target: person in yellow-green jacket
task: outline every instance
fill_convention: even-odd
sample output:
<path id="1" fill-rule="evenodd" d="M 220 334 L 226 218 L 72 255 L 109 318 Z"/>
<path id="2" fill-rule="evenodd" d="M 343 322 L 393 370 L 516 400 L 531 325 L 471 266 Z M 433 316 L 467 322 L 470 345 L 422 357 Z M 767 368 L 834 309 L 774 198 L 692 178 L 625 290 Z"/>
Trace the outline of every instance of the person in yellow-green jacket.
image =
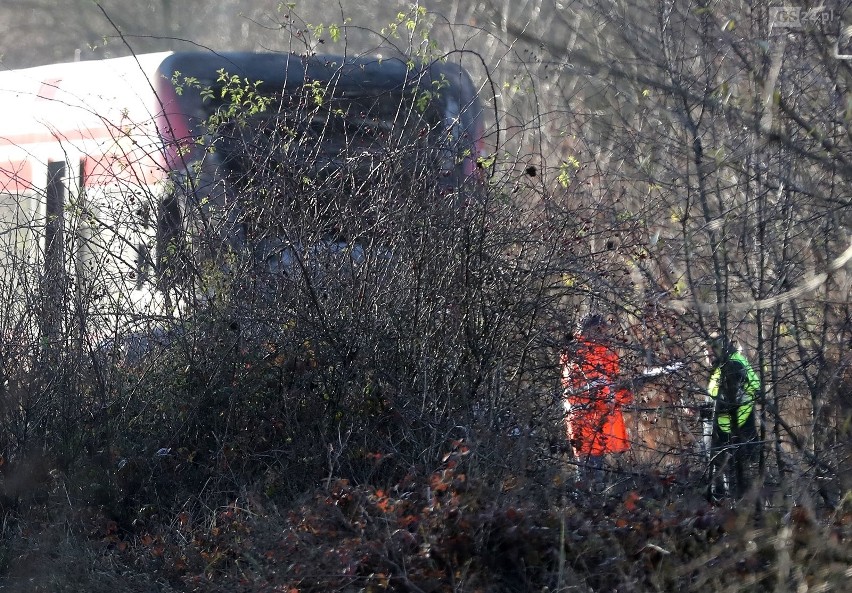
<path id="1" fill-rule="evenodd" d="M 758 449 L 755 413 L 755 405 L 761 386 L 759 377 L 743 354 L 737 350 L 734 343 L 719 335 L 712 335 L 708 341 L 707 351 L 712 367 L 707 393 L 708 407 L 704 422 L 705 449 L 710 456 L 713 479 L 711 483 L 711 495 L 734 494 L 739 495 L 744 494 L 748 480 L 746 465 L 753 460 Z M 736 480 L 736 487 L 730 483 Z"/>

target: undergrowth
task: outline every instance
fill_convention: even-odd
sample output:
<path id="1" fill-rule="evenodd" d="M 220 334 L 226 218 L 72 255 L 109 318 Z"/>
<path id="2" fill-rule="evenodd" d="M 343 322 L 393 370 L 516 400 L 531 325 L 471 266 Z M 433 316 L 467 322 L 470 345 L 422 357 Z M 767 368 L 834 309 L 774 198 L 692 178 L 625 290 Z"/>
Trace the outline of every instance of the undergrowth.
<path id="1" fill-rule="evenodd" d="M 434 470 L 412 467 L 403 478 L 381 486 L 332 477 L 284 505 L 258 484 L 222 495 L 218 505 L 198 497 L 159 509 L 124 525 L 106 509 L 77 500 L 67 491 L 73 476 L 53 476 L 48 500 L 6 518 L 3 526 L 5 591 L 144 591 L 265 592 L 388 591 L 439 592 L 462 591 L 716 591 L 843 590 L 849 577 L 852 504 L 848 497 L 837 511 L 820 513 L 801 501 L 785 504 L 782 499 L 710 505 L 687 474 L 634 476 L 607 490 L 591 490 L 567 471 L 553 472 L 546 484 L 514 475 L 494 481 L 477 468 L 476 443 L 449 441 Z"/>

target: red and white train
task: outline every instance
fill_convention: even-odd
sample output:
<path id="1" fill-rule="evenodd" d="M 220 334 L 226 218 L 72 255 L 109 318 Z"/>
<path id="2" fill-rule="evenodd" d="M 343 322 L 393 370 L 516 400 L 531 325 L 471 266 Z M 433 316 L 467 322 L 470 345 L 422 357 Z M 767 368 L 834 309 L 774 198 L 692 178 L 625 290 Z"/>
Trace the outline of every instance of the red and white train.
<path id="1" fill-rule="evenodd" d="M 420 134 L 420 124 L 428 123 L 428 138 L 441 158 L 440 183 L 460 184 L 475 175 L 483 134 L 482 109 L 470 77 L 460 66 L 440 61 L 424 65 L 380 57 L 298 56 L 293 54 L 188 52 L 162 53 L 49 65 L 0 73 L 0 263 L 3 267 L 0 283 L 13 290 L 25 290 L 27 282 L 63 284 L 58 279 L 71 278 L 74 289 L 56 288 L 56 298 L 69 298 L 96 285 L 108 309 L 156 302 L 158 270 L 170 240 L 192 240 L 200 225 L 190 220 L 193 210 L 227 202 L 236 192 L 234 167 L 252 167 L 257 155 L 240 154 L 244 146 L 220 141 L 212 119 L 221 125 L 229 103 L 244 101 L 244 113 L 266 112 L 265 121 L 294 123 L 286 112 L 300 105 L 298 97 L 312 96 L 324 107 L 310 152 L 288 152 L 292 159 L 311 159 L 333 169 L 338 144 L 359 140 L 368 144 L 383 134 L 385 139 Z M 318 121 L 316 108 L 300 133 L 308 134 Z"/>

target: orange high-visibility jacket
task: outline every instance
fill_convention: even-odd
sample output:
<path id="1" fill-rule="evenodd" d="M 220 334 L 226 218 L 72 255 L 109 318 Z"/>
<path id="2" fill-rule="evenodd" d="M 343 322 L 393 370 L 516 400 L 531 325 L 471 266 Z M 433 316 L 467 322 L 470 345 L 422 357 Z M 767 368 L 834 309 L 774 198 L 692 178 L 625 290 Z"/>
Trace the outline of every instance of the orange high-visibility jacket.
<path id="1" fill-rule="evenodd" d="M 625 451 L 630 448 L 621 407 L 633 401 L 630 390 L 614 386 L 619 374 L 619 358 L 615 352 L 603 345 L 581 338 L 571 352 L 561 354 L 562 377 L 568 437 L 577 456 L 601 455 Z"/>

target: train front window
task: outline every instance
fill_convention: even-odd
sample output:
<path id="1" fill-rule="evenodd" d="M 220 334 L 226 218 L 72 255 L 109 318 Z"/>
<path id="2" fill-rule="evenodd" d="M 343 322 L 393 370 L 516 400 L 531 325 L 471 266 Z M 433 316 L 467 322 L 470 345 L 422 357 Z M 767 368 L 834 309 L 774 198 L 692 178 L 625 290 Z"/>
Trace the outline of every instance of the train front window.
<path id="1" fill-rule="evenodd" d="M 436 109 L 417 104 L 396 93 L 374 94 L 342 94 L 328 98 L 308 89 L 299 94 L 276 96 L 265 111 L 245 117 L 232 118 L 218 127 L 214 144 L 221 153 L 226 176 L 238 192 L 272 191 L 291 193 L 296 187 L 326 194 L 330 192 L 346 195 L 363 192 L 369 187 L 403 180 L 436 168 L 442 118 Z"/>
<path id="2" fill-rule="evenodd" d="M 409 195 L 428 196 L 444 173 L 447 161 L 448 132 L 439 100 L 425 101 L 415 93 L 387 92 L 357 92 L 319 93 L 315 87 L 303 87 L 297 92 L 274 95 L 264 109 L 245 114 L 220 104 L 209 120 L 214 123 L 207 136 L 210 163 L 216 167 L 215 175 L 226 187 L 225 209 L 230 235 L 273 270 L 286 268 L 287 254 L 293 245 L 326 244 L 353 245 L 382 235 L 381 224 Z"/>

